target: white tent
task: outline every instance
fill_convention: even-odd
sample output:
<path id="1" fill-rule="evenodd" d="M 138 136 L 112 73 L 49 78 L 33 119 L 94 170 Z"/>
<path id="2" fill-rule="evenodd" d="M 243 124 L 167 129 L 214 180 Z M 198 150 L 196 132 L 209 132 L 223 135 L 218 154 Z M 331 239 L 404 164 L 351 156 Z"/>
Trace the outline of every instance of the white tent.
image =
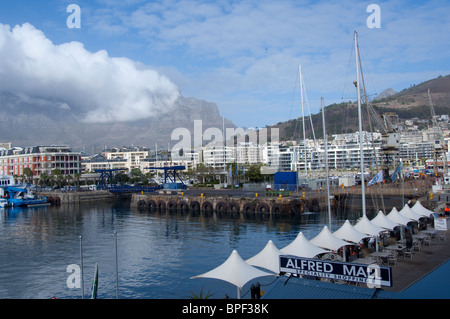
<path id="1" fill-rule="evenodd" d="M 411 208 L 411 210 L 417 214 L 427 217 L 430 217 L 434 212 L 430 210 L 427 209 L 421 205 L 420 201 L 417 200 L 415 204 Z"/>
<path id="2" fill-rule="evenodd" d="M 355 225 L 354 228 L 360 232 L 371 236 L 378 236 L 381 232 L 385 231 L 385 229 L 372 223 L 367 217 L 365 214 Z"/>
<path id="3" fill-rule="evenodd" d="M 397 207 L 393 207 L 393 208 L 389 214 L 385 217 L 393 222 L 406 226 L 408 223 L 412 221 L 412 220 L 400 214 L 396 208 Z"/>
<path id="4" fill-rule="evenodd" d="M 310 240 L 311 243 L 316 246 L 331 250 L 336 251 L 343 246 L 352 245 L 352 244 L 337 237 L 333 235 L 326 225 L 324 226 L 322 230 L 317 236 Z"/>
<path id="5" fill-rule="evenodd" d="M 240 299 L 240 292 L 242 288 L 245 284 L 251 280 L 259 277 L 268 276 L 276 276 L 275 274 L 266 272 L 258 269 L 250 265 L 243 260 L 236 250 L 233 250 L 228 259 L 222 264 L 216 268 L 210 271 L 203 274 L 197 276 L 191 277 L 191 279 L 198 278 L 211 278 L 223 280 L 234 284 L 237 288 L 238 299 Z"/>
<path id="6" fill-rule="evenodd" d="M 425 216 L 420 215 L 412 211 L 408 204 L 404 204 L 406 205 L 398 212 L 402 215 L 407 218 L 417 221 L 419 221 L 419 219 L 425 217 Z"/>
<path id="7" fill-rule="evenodd" d="M 272 240 L 269 240 L 264 249 L 254 256 L 246 260 L 247 263 L 251 265 L 261 267 L 271 271 L 279 275 L 279 256 L 284 253 L 276 247 Z"/>
<path id="8" fill-rule="evenodd" d="M 346 220 L 344 224 L 336 231 L 332 234 L 338 238 L 354 243 L 358 244 L 363 238 L 370 237 L 365 234 L 360 232 L 354 228 L 351 224 L 349 220 Z"/>
<path id="9" fill-rule="evenodd" d="M 300 232 L 292 243 L 281 249 L 282 253 L 295 256 L 309 258 L 313 258 L 318 255 L 329 252 L 309 242 L 303 234 L 304 233 Z"/>
<path id="10" fill-rule="evenodd" d="M 397 223 L 387 218 L 387 216 L 380 210 L 376 217 L 371 220 L 372 223 L 380 227 L 386 228 L 387 229 L 392 230 L 396 227 L 402 225 L 399 223 Z"/>

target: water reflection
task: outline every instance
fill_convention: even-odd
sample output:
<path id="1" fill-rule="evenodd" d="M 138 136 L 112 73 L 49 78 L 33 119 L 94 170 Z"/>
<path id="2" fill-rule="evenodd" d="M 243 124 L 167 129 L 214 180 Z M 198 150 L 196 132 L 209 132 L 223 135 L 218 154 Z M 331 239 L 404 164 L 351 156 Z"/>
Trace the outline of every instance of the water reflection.
<path id="1" fill-rule="evenodd" d="M 114 232 L 117 231 L 119 264 L 119 298 L 188 298 L 194 293 L 211 290 L 216 298 L 221 298 L 226 294 L 234 297 L 236 288 L 227 283 L 215 280 L 199 279 L 193 280 L 189 278 L 213 269 L 226 260 L 234 248 L 245 259 L 251 257 L 263 249 L 269 239 L 279 248 L 288 245 L 301 230 L 309 240 L 313 238 L 329 221 L 326 213 L 307 213 L 300 215 L 282 215 L 226 214 L 193 212 L 189 213 L 162 211 L 142 211 L 131 209 L 127 200 L 97 204 L 63 205 L 59 207 L 49 207 L 21 209 L 2 209 L 0 215 L 0 298 L 81 298 L 81 289 L 67 288 L 67 265 L 80 263 L 80 236 L 82 236 L 83 248 L 85 295 L 88 295 L 96 263 L 99 263 L 99 285 L 98 298 L 115 298 L 115 257 Z M 336 231 L 349 216 L 333 216 L 332 229 Z"/>

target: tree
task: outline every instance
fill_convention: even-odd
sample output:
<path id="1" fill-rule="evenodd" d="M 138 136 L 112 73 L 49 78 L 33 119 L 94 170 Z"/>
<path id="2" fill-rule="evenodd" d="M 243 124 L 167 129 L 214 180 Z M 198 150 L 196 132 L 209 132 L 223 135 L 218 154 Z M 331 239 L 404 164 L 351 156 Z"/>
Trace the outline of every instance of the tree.
<path id="1" fill-rule="evenodd" d="M 263 181 L 263 177 L 261 173 L 261 164 L 253 164 L 251 165 L 250 165 L 247 171 L 247 174 L 246 174 L 250 182 L 261 182 Z"/>
<path id="2" fill-rule="evenodd" d="M 25 167 L 27 168 L 24 168 L 23 173 L 26 177 L 26 181 L 27 183 L 31 181 L 31 183 L 33 182 L 32 177 L 33 177 L 33 173 L 31 169 L 29 167 Z"/>

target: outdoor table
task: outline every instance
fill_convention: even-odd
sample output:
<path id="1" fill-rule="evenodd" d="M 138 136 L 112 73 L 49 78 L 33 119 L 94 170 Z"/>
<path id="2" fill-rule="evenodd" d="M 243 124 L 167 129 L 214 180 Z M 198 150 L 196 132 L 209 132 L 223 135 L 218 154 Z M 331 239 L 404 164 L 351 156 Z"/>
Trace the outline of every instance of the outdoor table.
<path id="1" fill-rule="evenodd" d="M 395 244 L 396 245 L 391 245 L 384 248 L 387 250 L 396 251 L 399 255 L 403 255 L 403 252 L 406 250 L 406 246 Z"/>
<path id="2" fill-rule="evenodd" d="M 427 230 L 423 230 L 419 232 L 419 233 L 428 235 L 432 237 L 433 237 L 437 234 L 437 230 L 433 229 L 425 229 Z"/>
<path id="3" fill-rule="evenodd" d="M 387 251 L 377 251 L 379 252 L 374 252 L 369 254 L 369 256 L 374 257 L 378 259 L 380 263 L 382 263 L 384 259 L 392 255 L 392 253 Z"/>
<path id="4" fill-rule="evenodd" d="M 418 235 L 414 235 L 412 236 L 414 240 L 415 239 L 420 240 L 422 242 L 425 238 L 429 237 L 428 236 L 424 234 L 420 234 Z"/>
<path id="5" fill-rule="evenodd" d="M 350 262 L 360 264 L 365 264 L 369 265 L 372 264 L 376 264 L 377 262 L 378 261 L 373 259 L 367 258 L 360 258 L 356 259 Z"/>

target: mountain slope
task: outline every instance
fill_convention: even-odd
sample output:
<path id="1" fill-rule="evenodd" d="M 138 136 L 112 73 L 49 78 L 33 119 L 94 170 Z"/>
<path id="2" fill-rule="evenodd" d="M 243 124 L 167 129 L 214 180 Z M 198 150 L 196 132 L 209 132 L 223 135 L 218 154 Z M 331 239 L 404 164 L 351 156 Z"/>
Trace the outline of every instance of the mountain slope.
<path id="1" fill-rule="evenodd" d="M 187 128 L 193 134 L 194 120 L 202 120 L 203 130 L 210 127 L 216 127 L 222 129 L 223 124 L 227 127 L 236 127 L 232 122 L 220 116 L 217 105 L 213 103 L 193 98 L 180 97 L 175 103 L 171 111 L 152 118 L 125 122 L 99 123 L 85 123 L 75 114 L 62 103 L 35 97 L 29 98 L 18 93 L 4 92 L 0 94 L 0 142 L 12 142 L 14 146 L 53 145 L 68 145 L 74 150 L 84 150 L 88 153 L 94 153 L 111 146 L 141 146 L 154 147 L 156 142 L 161 149 L 167 147 L 169 143 L 172 146 L 180 140 L 176 136 L 173 142 L 170 137 L 175 128 Z"/>
<path id="2" fill-rule="evenodd" d="M 445 76 L 440 76 L 436 78 L 411 87 L 389 96 L 371 101 L 371 104 L 377 111 L 381 115 L 386 112 L 394 112 L 398 115 L 400 120 L 412 119 L 416 117 L 422 119 L 431 119 L 431 112 L 428 97 L 428 88 L 430 91 L 433 105 L 436 115 L 450 114 L 450 75 Z M 339 134 L 356 132 L 358 129 L 357 103 L 344 102 L 339 104 L 333 104 L 326 107 L 327 134 Z M 303 125 L 301 117 L 288 121 L 279 123 L 273 126 L 279 128 L 280 140 L 286 140 L 299 139 L 303 138 Z M 322 120 L 321 113 L 312 115 L 312 119 L 315 132 L 317 139 L 323 136 Z M 363 128 L 369 130 L 368 116 L 366 108 L 363 104 Z M 309 117 L 305 122 L 306 133 L 308 138 L 313 138 Z"/>

